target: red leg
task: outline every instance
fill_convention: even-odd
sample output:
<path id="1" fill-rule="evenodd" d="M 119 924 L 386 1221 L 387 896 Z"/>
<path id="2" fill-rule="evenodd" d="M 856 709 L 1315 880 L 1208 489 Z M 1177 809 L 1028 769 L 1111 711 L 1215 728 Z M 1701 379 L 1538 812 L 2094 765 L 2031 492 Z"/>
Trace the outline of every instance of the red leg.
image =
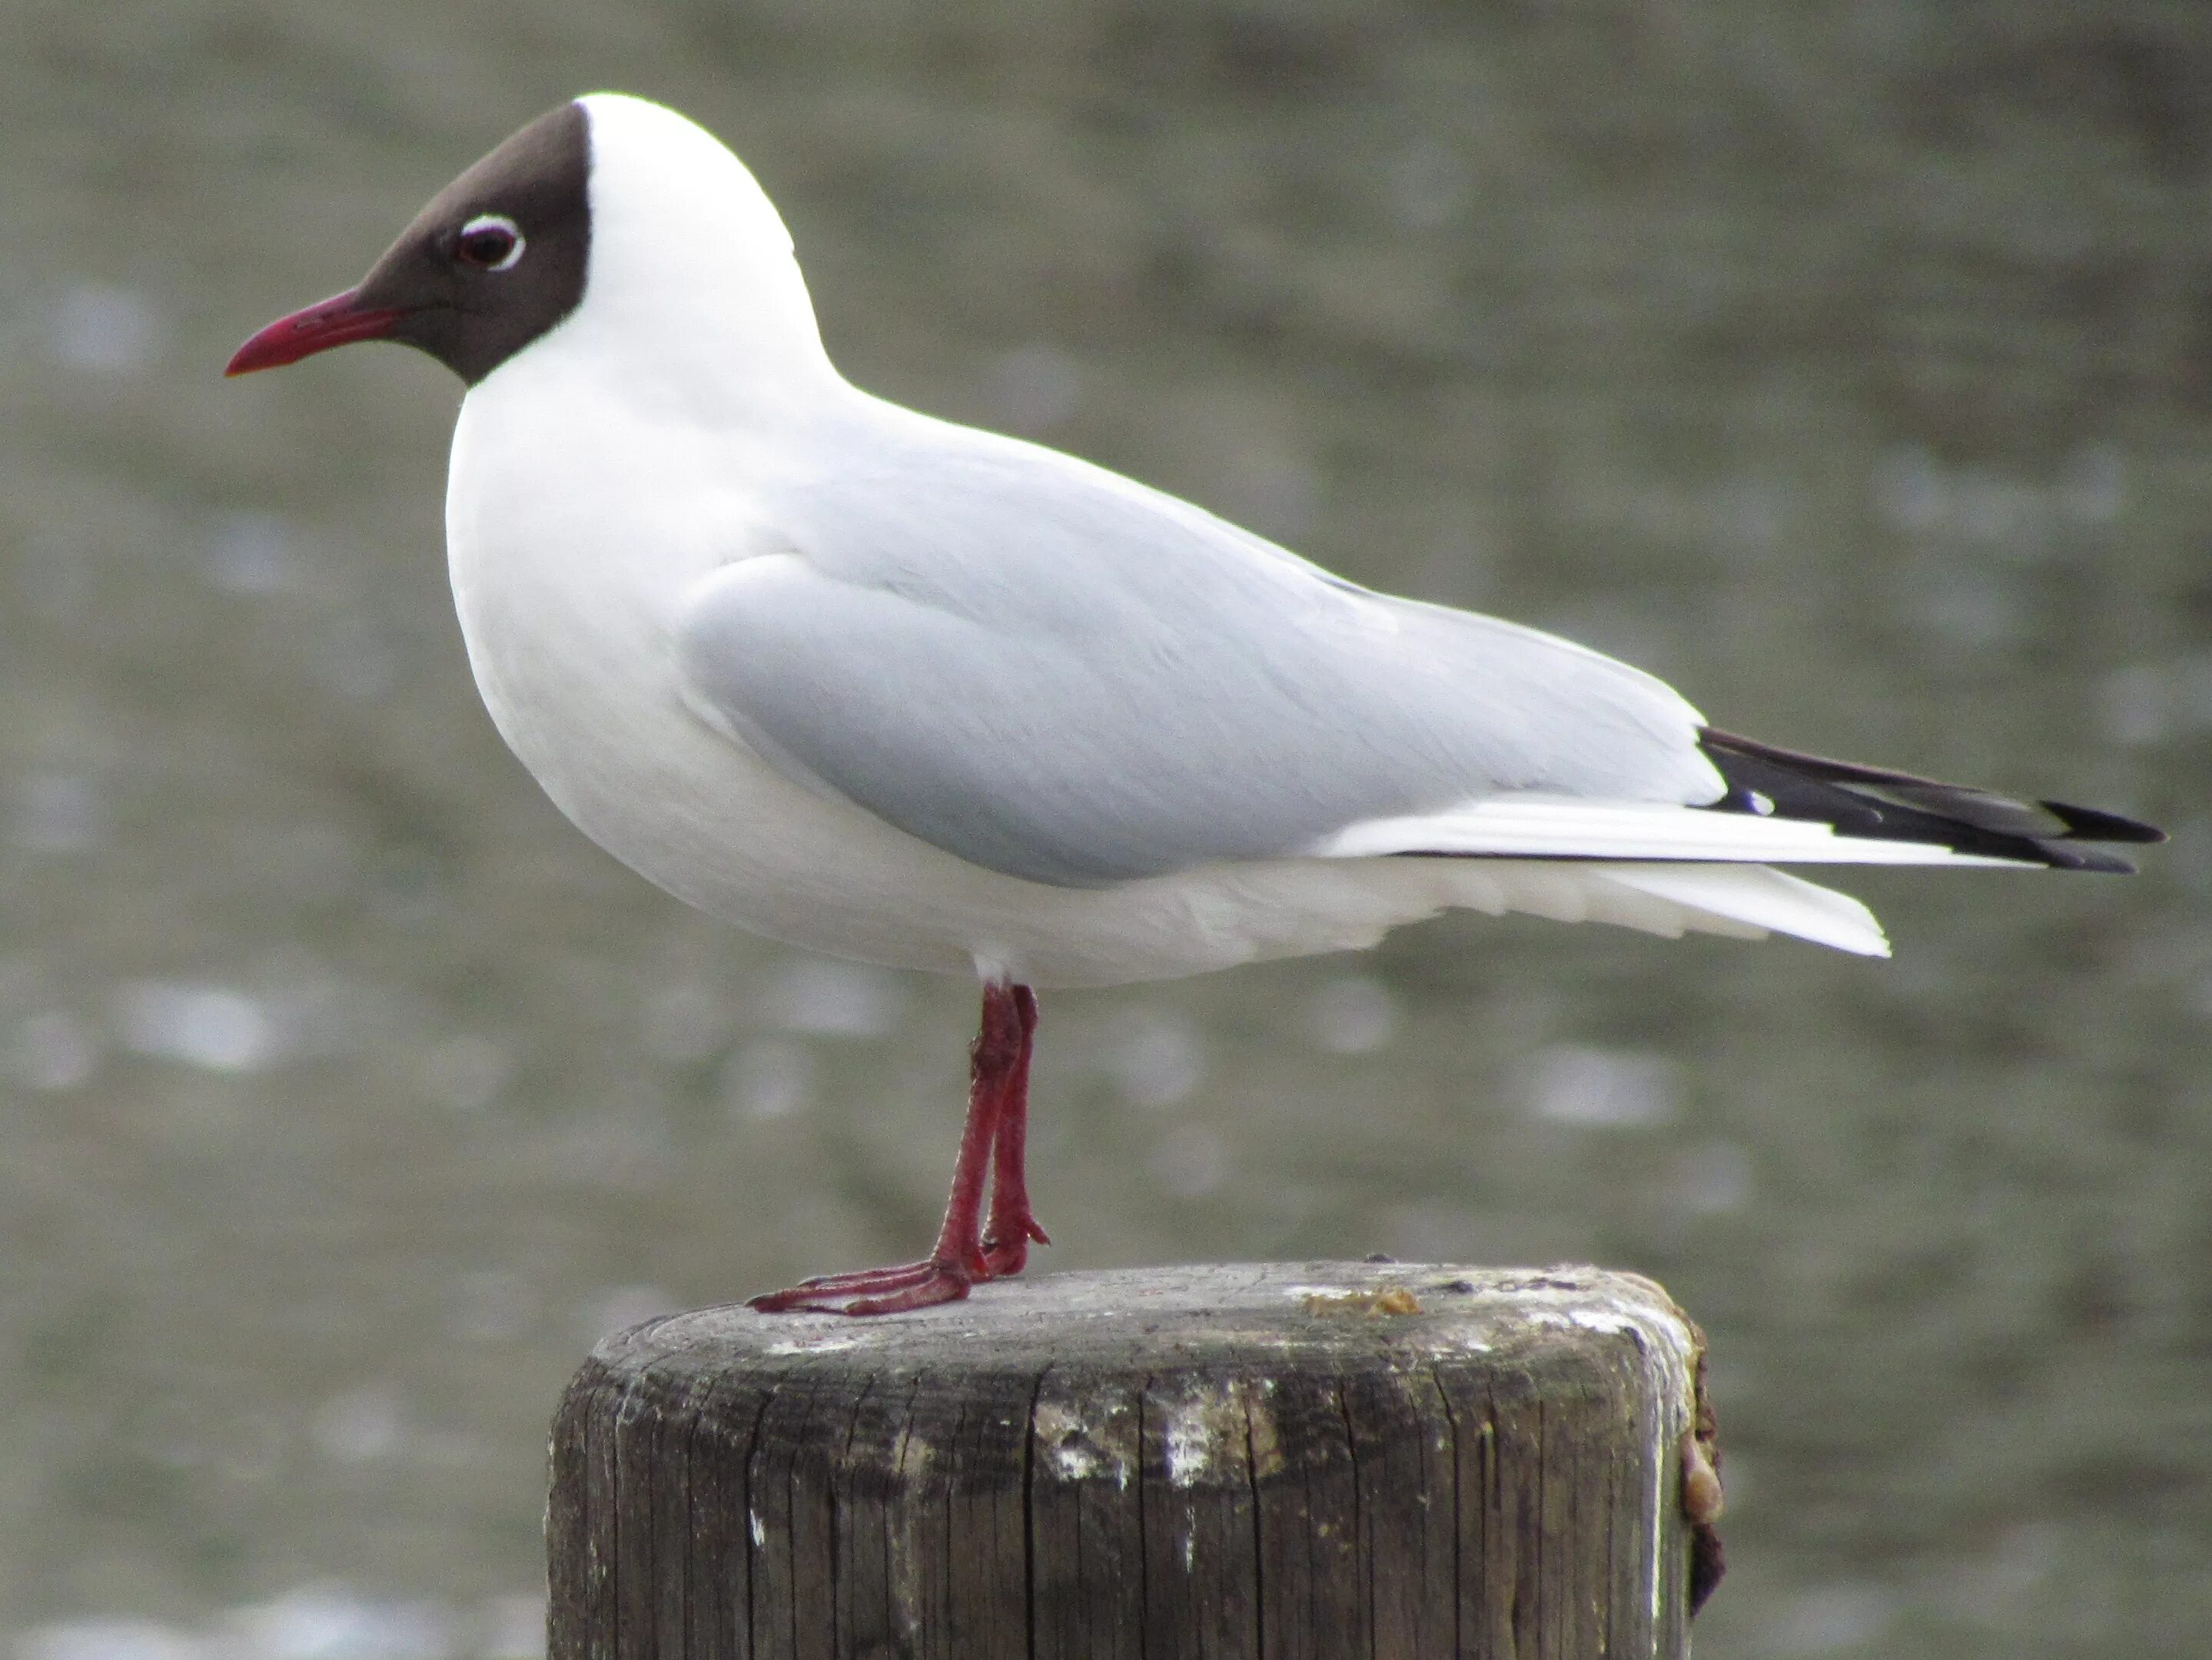
<path id="1" fill-rule="evenodd" d="M 1016 988 L 994 983 L 984 988 L 981 1027 L 971 1053 L 970 1099 L 945 1213 L 935 1248 L 929 1257 L 917 1262 L 811 1279 L 796 1286 L 753 1298 L 749 1305 L 765 1313 L 799 1310 L 860 1315 L 896 1312 L 963 1298 L 972 1282 L 992 1276 L 980 1241 L 984 1189 L 1012 1077 L 1025 1073 L 1029 1031 L 1034 1025 L 1034 999 L 1026 1023 L 1019 1012 Z"/>
<path id="2" fill-rule="evenodd" d="M 985 1261 L 993 1278 L 1018 1274 L 1026 1264 L 1029 1243 L 1049 1243 L 1049 1239 L 1033 1215 L 1026 1189 L 1025 1164 L 1028 1079 L 1037 1016 L 1036 996 L 1026 985 L 1011 988 L 1020 1032 L 1019 1055 L 1007 1077 L 994 1148 L 992 1192 L 988 1227 L 982 1243 Z"/>

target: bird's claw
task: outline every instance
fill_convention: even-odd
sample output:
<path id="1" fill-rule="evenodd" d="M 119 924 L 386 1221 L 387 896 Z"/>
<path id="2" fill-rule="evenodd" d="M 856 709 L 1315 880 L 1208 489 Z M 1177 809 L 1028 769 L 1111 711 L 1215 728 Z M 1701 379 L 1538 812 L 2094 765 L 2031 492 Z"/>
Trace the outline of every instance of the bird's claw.
<path id="1" fill-rule="evenodd" d="M 1033 1216 L 1023 1214 L 1004 1227 L 995 1223 L 982 1242 L 983 1260 L 991 1279 L 1018 1274 L 1026 1267 L 1029 1243 L 1050 1244 L 1049 1237 Z"/>
<path id="2" fill-rule="evenodd" d="M 757 1295 L 746 1300 L 749 1307 L 763 1313 L 807 1311 L 861 1316 L 906 1311 L 963 1299 L 975 1282 L 994 1276 L 986 1262 L 981 1260 L 969 1268 L 931 1259 L 912 1263 L 812 1278 L 783 1290 Z"/>

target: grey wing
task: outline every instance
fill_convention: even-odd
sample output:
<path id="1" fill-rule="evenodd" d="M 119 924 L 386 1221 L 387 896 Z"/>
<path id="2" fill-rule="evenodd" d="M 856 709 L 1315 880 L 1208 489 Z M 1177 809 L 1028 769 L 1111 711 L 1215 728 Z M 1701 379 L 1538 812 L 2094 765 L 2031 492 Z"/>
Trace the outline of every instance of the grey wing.
<path id="1" fill-rule="evenodd" d="M 1656 681 L 1583 648 L 1509 624 L 1368 593 L 1185 504 L 1047 451 L 994 441 L 786 492 L 771 507 L 790 550 L 727 565 L 692 595 L 679 642 L 690 691 L 780 769 L 976 865 L 1054 885 L 1095 885 L 1223 860 L 1298 855 L 1361 821 L 1432 812 L 1512 789 L 1666 802 L 1713 799 L 1720 789 L 1696 749 L 1697 714 Z"/>

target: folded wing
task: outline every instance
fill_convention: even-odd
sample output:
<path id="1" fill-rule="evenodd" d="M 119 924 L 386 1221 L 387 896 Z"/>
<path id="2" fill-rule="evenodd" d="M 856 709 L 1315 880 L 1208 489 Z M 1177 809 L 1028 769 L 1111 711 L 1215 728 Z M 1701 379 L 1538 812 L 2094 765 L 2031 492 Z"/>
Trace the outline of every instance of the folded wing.
<path id="1" fill-rule="evenodd" d="M 1367 593 L 1186 505 L 1053 453 L 1009 445 L 927 452 L 908 471 L 844 477 L 778 497 L 771 515 L 788 548 L 725 566 L 693 594 L 679 636 L 696 702 L 786 772 L 977 865 L 1043 883 L 1094 886 L 1218 861 L 1305 856 L 1355 822 L 1432 812 L 1505 790 L 1669 803 L 1718 799 L 1725 787 L 1697 746 L 1697 712 L 1658 681 L 1578 646 L 1503 623 Z"/>

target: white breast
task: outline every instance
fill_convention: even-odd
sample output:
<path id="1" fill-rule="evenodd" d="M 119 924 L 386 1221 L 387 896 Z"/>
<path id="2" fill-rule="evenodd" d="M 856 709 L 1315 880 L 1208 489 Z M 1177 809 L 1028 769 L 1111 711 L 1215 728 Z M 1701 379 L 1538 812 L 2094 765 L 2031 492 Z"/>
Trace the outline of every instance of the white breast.
<path id="1" fill-rule="evenodd" d="M 742 492 L 703 490 L 697 481 L 744 471 L 696 453 L 698 430 L 659 429 L 617 405 L 562 396 L 558 358 L 533 352 L 520 356 L 470 393 L 456 430 L 447 491 L 447 550 L 457 609 L 477 686 L 501 734 L 563 812 L 609 852 L 677 896 L 755 931 L 811 947 L 892 963 L 965 971 L 969 959 L 952 941 L 921 936 L 883 901 L 916 879 L 915 854 L 941 858 L 857 811 L 799 790 L 689 710 L 676 678 L 671 624 L 686 589 L 717 565 L 758 544 Z M 544 411 L 584 407 L 602 411 L 589 432 L 547 419 Z"/>

